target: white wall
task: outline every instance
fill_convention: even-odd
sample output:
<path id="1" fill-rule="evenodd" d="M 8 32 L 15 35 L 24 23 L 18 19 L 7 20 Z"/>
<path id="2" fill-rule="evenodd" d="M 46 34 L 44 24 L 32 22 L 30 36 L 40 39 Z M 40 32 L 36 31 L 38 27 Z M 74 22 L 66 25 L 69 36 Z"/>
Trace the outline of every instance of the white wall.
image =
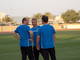
<path id="1" fill-rule="evenodd" d="M 80 24 L 78 25 L 65 25 L 64 27 L 68 29 L 80 29 Z"/>

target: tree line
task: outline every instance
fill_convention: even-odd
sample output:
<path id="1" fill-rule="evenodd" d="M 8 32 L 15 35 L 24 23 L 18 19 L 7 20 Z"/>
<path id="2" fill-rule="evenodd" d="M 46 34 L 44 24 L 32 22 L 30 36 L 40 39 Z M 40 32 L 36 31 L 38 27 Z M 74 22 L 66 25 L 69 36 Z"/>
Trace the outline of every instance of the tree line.
<path id="1" fill-rule="evenodd" d="M 80 11 L 72 10 L 74 9 L 70 9 L 66 11 L 61 14 L 61 16 L 63 19 L 65 23 L 75 23 L 79 21 L 80 19 Z M 10 16 L 6 15 L 2 20 L 4 20 L 2 21 L 7 23 L 8 22 L 12 22 L 13 20 Z M 48 12 L 44 13 L 44 15 L 45 15 L 49 17 L 49 19 L 53 19 L 54 20 L 56 16 L 53 14 L 49 12 Z M 40 20 L 43 14 L 42 14 L 43 13 L 37 13 L 32 16 L 33 17 L 37 19 Z"/>

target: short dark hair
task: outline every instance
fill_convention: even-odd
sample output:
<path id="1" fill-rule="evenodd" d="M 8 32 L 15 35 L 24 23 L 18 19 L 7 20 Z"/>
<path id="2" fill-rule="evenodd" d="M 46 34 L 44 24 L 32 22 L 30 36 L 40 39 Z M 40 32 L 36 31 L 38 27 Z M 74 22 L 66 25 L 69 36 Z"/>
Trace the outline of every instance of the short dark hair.
<path id="1" fill-rule="evenodd" d="M 42 21 L 47 23 L 48 21 L 48 16 L 44 15 L 42 17 Z"/>
<path id="2" fill-rule="evenodd" d="M 25 20 L 26 22 L 26 20 L 25 16 L 22 20 L 22 22 L 23 24 Z"/>
<path id="3" fill-rule="evenodd" d="M 22 23 L 25 23 L 23 22 L 30 18 L 26 17 L 25 17 L 22 19 Z"/>

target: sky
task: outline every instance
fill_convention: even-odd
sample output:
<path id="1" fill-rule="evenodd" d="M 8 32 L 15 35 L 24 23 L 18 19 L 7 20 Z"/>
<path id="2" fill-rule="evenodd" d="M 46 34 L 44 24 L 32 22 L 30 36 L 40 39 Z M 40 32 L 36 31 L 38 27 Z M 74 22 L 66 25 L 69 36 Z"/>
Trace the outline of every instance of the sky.
<path id="1" fill-rule="evenodd" d="M 0 0 L 0 12 L 3 12 L 11 16 L 32 16 L 33 14 L 40 13 L 50 12 L 54 14 L 55 15 L 59 15 L 69 9 L 80 10 L 80 0 Z"/>

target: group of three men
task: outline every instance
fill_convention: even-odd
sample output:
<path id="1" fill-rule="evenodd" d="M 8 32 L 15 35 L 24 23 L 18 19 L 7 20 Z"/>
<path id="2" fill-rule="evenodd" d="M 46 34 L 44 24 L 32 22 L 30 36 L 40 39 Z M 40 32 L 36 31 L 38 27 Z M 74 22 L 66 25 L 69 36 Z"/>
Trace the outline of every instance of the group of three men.
<path id="1" fill-rule="evenodd" d="M 42 26 L 38 26 L 37 21 L 37 19 L 36 18 L 32 18 L 32 23 L 33 27 L 31 29 L 28 25 L 29 23 L 29 19 L 27 18 L 26 17 L 22 19 L 22 25 L 18 26 L 15 31 L 15 37 L 20 40 L 20 47 L 22 56 L 22 60 L 26 60 L 27 55 L 29 59 L 30 60 L 39 60 L 39 53 L 42 55 L 43 59 L 44 60 L 49 60 L 49 55 L 51 58 L 51 60 L 56 60 L 55 51 L 55 32 L 56 34 L 54 27 L 48 24 L 48 17 L 44 15 L 42 17 L 42 23 L 43 25 Z"/>

